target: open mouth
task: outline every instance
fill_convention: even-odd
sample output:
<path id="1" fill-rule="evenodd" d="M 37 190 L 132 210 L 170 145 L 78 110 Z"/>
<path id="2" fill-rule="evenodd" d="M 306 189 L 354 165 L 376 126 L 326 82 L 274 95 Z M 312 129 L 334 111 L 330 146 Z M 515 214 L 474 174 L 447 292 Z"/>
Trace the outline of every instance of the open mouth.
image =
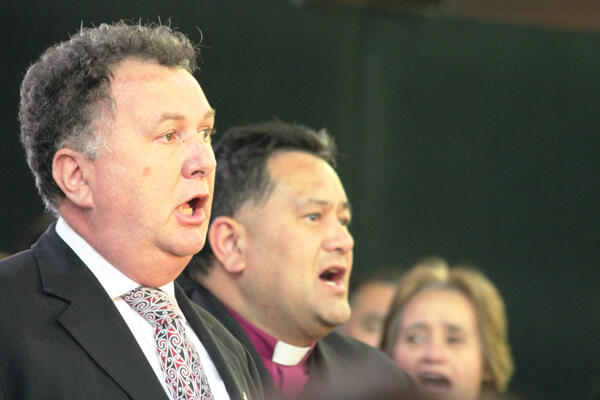
<path id="1" fill-rule="evenodd" d="M 327 269 L 319 275 L 319 279 L 325 282 L 326 284 L 334 286 L 339 286 L 343 285 L 343 278 L 345 274 L 345 269 L 337 267 L 332 267 Z"/>
<path id="2" fill-rule="evenodd" d="M 204 196 L 198 195 L 181 204 L 177 207 L 175 215 L 180 224 L 197 227 L 203 224 L 207 218 L 207 214 L 204 209 L 204 206 L 208 200 L 208 196 Z"/>
<path id="3" fill-rule="evenodd" d="M 451 388 L 452 382 L 446 377 L 440 374 L 428 372 L 428 373 L 419 374 L 418 379 L 424 389 L 437 392 L 447 391 Z"/>
<path id="4" fill-rule="evenodd" d="M 185 215 L 193 215 L 196 210 L 201 207 L 201 201 L 199 197 L 195 197 L 188 201 L 189 202 L 184 203 L 178 207 L 179 212 L 180 212 Z"/>

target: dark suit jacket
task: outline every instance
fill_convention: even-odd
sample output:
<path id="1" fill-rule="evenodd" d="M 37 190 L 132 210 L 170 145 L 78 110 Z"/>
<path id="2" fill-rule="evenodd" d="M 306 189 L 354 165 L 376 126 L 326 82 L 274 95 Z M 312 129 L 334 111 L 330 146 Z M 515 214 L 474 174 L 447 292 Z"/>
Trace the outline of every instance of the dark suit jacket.
<path id="1" fill-rule="evenodd" d="M 416 399 L 416 389 L 413 381 L 386 356 L 380 351 L 358 341 L 334 332 L 318 341 L 309 359 L 309 380 L 300 398 L 305 399 L 349 400 L 368 399 Z M 191 299 L 211 313 L 243 344 L 248 348 L 258 368 L 267 398 L 283 398 L 275 388 L 273 381 L 248 337 L 242 327 L 217 298 L 205 288 L 199 285 L 187 291 Z"/>
<path id="2" fill-rule="evenodd" d="M 167 399 L 165 392 L 135 339 L 112 301 L 92 273 L 56 233 L 53 224 L 31 249 L 0 261 L 0 399 L 137 399 L 142 400 Z M 210 355 L 232 399 L 259 399 L 263 397 L 261 385 L 253 360 L 241 344 L 217 321 L 205 311 L 190 302 L 176 283 L 176 298 L 180 308 Z"/>

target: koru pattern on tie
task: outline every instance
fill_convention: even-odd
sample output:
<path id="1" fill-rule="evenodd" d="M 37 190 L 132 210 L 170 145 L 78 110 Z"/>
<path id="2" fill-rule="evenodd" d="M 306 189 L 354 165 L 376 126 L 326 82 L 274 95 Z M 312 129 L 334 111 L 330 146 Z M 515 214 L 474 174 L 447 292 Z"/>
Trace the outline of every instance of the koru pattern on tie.
<path id="1" fill-rule="evenodd" d="M 153 326 L 156 345 L 156 351 L 171 394 L 171 399 L 186 400 L 213 400 L 206 376 L 200 362 L 198 354 L 186 335 L 182 318 L 176 313 L 173 301 L 166 293 L 158 289 L 143 287 L 139 287 L 121 296 L 127 303 Z"/>

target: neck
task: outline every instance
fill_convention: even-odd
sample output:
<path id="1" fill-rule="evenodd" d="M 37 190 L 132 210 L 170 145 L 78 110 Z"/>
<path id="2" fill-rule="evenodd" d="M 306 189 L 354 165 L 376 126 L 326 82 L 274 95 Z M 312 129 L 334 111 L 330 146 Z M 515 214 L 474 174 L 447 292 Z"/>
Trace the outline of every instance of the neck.
<path id="1" fill-rule="evenodd" d="M 243 295 L 238 283 L 239 275 L 232 275 L 226 272 L 218 265 L 214 265 L 208 274 L 201 277 L 197 282 L 204 287 L 223 304 L 228 308 L 259 329 L 278 340 L 294 346 L 303 347 L 311 346 L 316 341 L 330 332 L 333 328 L 326 331 L 319 331 L 319 334 L 311 334 L 301 327 L 297 327 L 298 324 L 292 324 L 288 321 L 273 313 L 266 312 L 251 299 Z M 291 326 L 296 326 L 296 329 L 290 329 Z"/>
<path id="2" fill-rule="evenodd" d="M 173 281 L 181 272 L 190 260 L 192 256 L 182 257 L 173 255 L 156 248 L 144 248 L 140 246 L 136 246 L 137 242 L 133 239 L 124 243 L 114 243 L 115 235 L 106 229 L 95 229 L 86 214 L 73 206 L 63 202 L 59 210 L 61 216 L 74 231 L 78 234 L 93 248 L 112 265 L 128 277 L 141 285 L 151 287 L 159 287 Z"/>

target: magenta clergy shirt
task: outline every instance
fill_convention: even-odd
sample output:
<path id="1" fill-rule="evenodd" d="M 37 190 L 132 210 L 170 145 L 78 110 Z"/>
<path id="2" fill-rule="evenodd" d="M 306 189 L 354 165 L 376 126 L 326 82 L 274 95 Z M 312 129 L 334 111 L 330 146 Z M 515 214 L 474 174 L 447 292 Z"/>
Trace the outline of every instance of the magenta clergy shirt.
<path id="1" fill-rule="evenodd" d="M 225 307 L 240 324 L 248 337 L 254 346 L 264 365 L 274 382 L 276 388 L 286 396 L 295 397 L 303 390 L 308 378 L 308 359 L 314 347 L 315 343 L 307 347 L 301 347 L 293 346 L 277 340 L 276 338 L 263 331 L 252 324 L 228 307 Z"/>

